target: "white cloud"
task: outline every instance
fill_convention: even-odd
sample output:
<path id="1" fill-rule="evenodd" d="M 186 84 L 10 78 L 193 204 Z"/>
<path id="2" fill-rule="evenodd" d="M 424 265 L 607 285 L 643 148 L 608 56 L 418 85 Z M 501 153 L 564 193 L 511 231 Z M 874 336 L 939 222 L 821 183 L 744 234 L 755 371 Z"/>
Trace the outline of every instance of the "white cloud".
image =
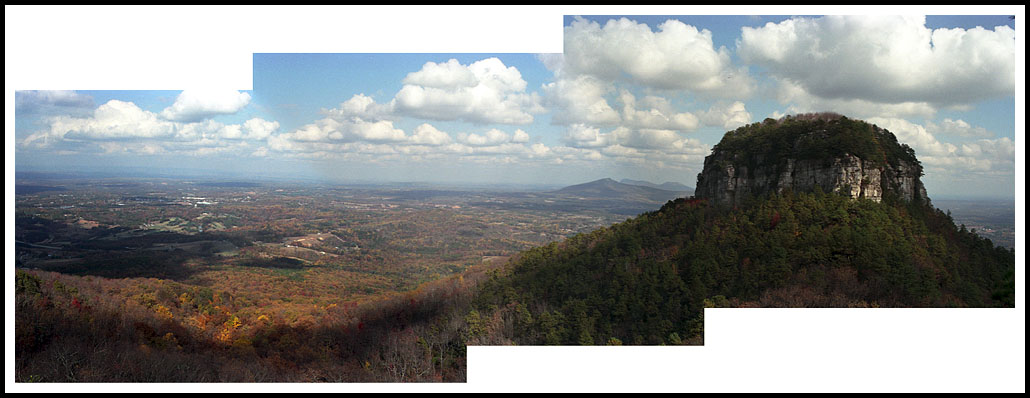
<path id="1" fill-rule="evenodd" d="M 668 99 L 654 93 L 671 90 L 703 98 L 725 97 L 742 98 L 750 95 L 754 84 L 746 69 L 733 66 L 728 49 L 714 47 L 711 31 L 701 30 L 673 19 L 665 21 L 653 31 L 648 25 L 625 18 L 608 20 L 604 25 L 578 18 L 565 29 L 565 54 L 539 57 L 555 75 L 555 81 L 543 86 L 549 108 L 554 110 L 551 123 L 568 126 L 565 141 L 578 147 L 600 147 L 618 142 L 631 145 L 649 145 L 663 131 L 690 132 L 699 128 L 702 124 L 721 127 L 742 125 L 750 121 L 750 115 L 739 101 L 726 104 L 721 103 L 704 114 L 675 108 Z M 598 127 L 622 127 L 633 133 L 624 133 L 620 137 L 595 134 L 589 138 L 581 136 Z M 640 98 L 635 95 L 641 91 L 647 94 Z"/>
<path id="2" fill-rule="evenodd" d="M 458 142 L 472 146 L 494 146 L 509 142 L 511 140 L 511 136 L 497 129 L 492 129 L 481 135 L 473 133 L 471 134 L 462 133 L 458 135 Z"/>
<path id="3" fill-rule="evenodd" d="M 339 139 L 342 135 L 337 135 L 343 123 L 327 118 L 294 131 L 269 137 L 266 146 L 253 152 L 251 156 L 268 156 L 274 151 L 277 155 L 314 159 L 338 159 L 369 162 L 402 161 L 418 162 L 425 161 L 492 163 L 540 162 L 551 164 L 570 161 L 581 162 L 594 162 L 605 161 L 626 162 L 632 160 L 641 166 L 652 159 L 659 163 L 699 163 L 708 150 L 706 146 L 693 139 L 684 139 L 672 130 L 633 130 L 621 128 L 600 135 L 596 129 L 576 124 L 583 134 L 576 139 L 587 140 L 591 132 L 600 145 L 594 148 L 531 143 L 530 134 L 520 129 L 512 133 L 492 129 L 479 133 L 460 133 L 452 140 L 450 135 L 426 123 L 415 128 L 405 141 L 390 142 L 350 141 Z M 590 145 L 585 142 L 570 141 L 578 145 Z"/>
<path id="4" fill-rule="evenodd" d="M 938 124 L 928 120 L 925 124 L 926 129 L 937 135 L 963 137 L 990 137 L 994 135 L 983 127 L 975 127 L 960 119 L 956 120 L 946 118 Z"/>
<path id="5" fill-rule="evenodd" d="M 701 116 L 701 120 L 705 125 L 719 127 L 729 130 L 751 123 L 753 116 L 748 112 L 744 103 L 739 101 L 729 103 L 718 103 L 713 105 Z"/>
<path id="6" fill-rule="evenodd" d="M 460 64 L 456 59 L 451 59 L 445 63 L 426 62 L 421 70 L 408 74 L 402 82 L 405 84 L 446 89 L 453 89 L 473 87 L 479 84 L 479 78 L 470 68 Z"/>
<path id="7" fill-rule="evenodd" d="M 916 152 L 917 158 L 922 160 L 923 156 L 946 156 L 955 152 L 957 148 L 954 145 L 942 142 L 935 137 L 921 125 L 913 123 L 903 119 L 895 118 L 869 118 L 867 121 L 894 133 L 900 142 L 910 145 Z"/>
<path id="8" fill-rule="evenodd" d="M 218 129 L 218 133 L 222 138 L 231 139 L 242 139 L 244 135 L 243 133 L 243 129 L 241 125 L 225 125 Z"/>
<path id="9" fill-rule="evenodd" d="M 879 103 L 861 99 L 853 99 L 843 98 L 831 99 L 821 98 L 806 91 L 803 87 L 788 80 L 780 79 L 777 83 L 776 91 L 774 95 L 780 103 L 790 104 L 785 113 L 791 114 L 827 112 L 833 112 L 861 119 L 873 117 L 886 117 L 897 118 L 909 116 L 916 116 L 931 117 L 937 113 L 936 107 L 926 102 Z"/>
<path id="10" fill-rule="evenodd" d="M 641 158 L 645 156 L 645 154 L 636 148 L 623 146 L 617 144 L 602 149 L 600 152 L 605 155 L 610 157 L 623 158 Z"/>
<path id="11" fill-rule="evenodd" d="M 124 154 L 147 155 L 151 155 L 162 154 L 168 152 L 162 145 L 155 143 L 137 143 L 115 142 L 102 142 L 97 144 L 100 147 L 104 154 Z"/>
<path id="12" fill-rule="evenodd" d="M 550 148 L 545 145 L 541 143 L 536 143 L 529 146 L 529 151 L 532 156 L 537 157 L 548 157 L 552 152 L 551 148 Z"/>
<path id="13" fill-rule="evenodd" d="M 494 130 L 481 134 L 467 134 L 459 137 L 459 142 L 442 143 L 438 145 L 417 144 L 414 139 L 406 143 L 340 142 L 335 141 L 323 142 L 295 141 L 284 134 L 270 137 L 265 151 L 258 150 L 255 155 L 268 155 L 269 151 L 276 151 L 281 155 L 315 159 L 342 159 L 368 162 L 401 161 L 417 162 L 424 161 L 451 162 L 455 161 L 490 162 L 513 162 L 523 160 L 550 161 L 556 156 L 551 147 L 538 143 L 529 145 L 504 140 L 505 136 L 511 138 L 502 132 Z M 412 137 L 424 137 L 432 135 L 435 129 L 425 123 Z"/>
<path id="14" fill-rule="evenodd" d="M 526 143 L 530 141 L 530 135 L 521 129 L 517 129 L 513 134 L 511 141 L 514 143 Z"/>
<path id="15" fill-rule="evenodd" d="M 376 142 L 401 142 L 407 140 L 407 137 L 403 131 L 394 127 L 391 121 L 380 121 L 369 123 L 355 123 L 350 126 L 348 132 L 352 134 L 356 140 Z"/>
<path id="16" fill-rule="evenodd" d="M 563 136 L 564 142 L 571 147 L 580 148 L 595 148 L 609 145 L 608 135 L 601 133 L 599 128 L 586 125 L 587 124 L 574 124 L 567 127 Z"/>
<path id="17" fill-rule="evenodd" d="M 382 104 L 363 94 L 357 94 L 333 109 L 322 111 L 328 118 L 342 124 L 357 124 L 378 123 L 404 116 L 435 120 L 452 121 L 460 120 L 476 123 L 527 124 L 533 121 L 532 114 L 544 111 L 538 94 L 525 92 L 527 84 L 516 67 L 507 66 L 497 58 L 488 58 L 465 66 L 453 59 L 443 63 L 427 62 L 420 70 L 408 74 L 403 81 L 404 85 L 389 102 Z M 300 131 L 298 138 L 310 140 L 329 138 L 326 132 L 312 131 Z M 300 130 L 310 130 L 314 126 L 308 126 Z"/>
<path id="18" fill-rule="evenodd" d="M 270 140 L 279 137 L 293 141 L 319 142 L 324 141 L 328 141 L 332 138 L 338 140 L 343 138 L 342 134 L 337 131 L 342 124 L 331 118 L 323 118 L 303 126 L 289 133 L 275 137 L 269 137 Z"/>
<path id="19" fill-rule="evenodd" d="M 385 105 L 376 103 L 372 98 L 363 94 L 356 94 L 346 101 L 340 104 L 339 107 L 323 112 L 329 117 L 337 119 L 343 119 L 356 118 L 369 121 L 375 121 L 392 118 L 393 109 L 389 103 Z"/>
<path id="20" fill-rule="evenodd" d="M 268 121 L 261 118 L 252 118 L 243 123 L 243 130 L 245 134 L 243 138 L 255 140 L 263 140 L 270 136 L 274 132 L 278 130 L 280 126 L 277 121 Z"/>
<path id="21" fill-rule="evenodd" d="M 305 157 L 355 159 L 376 155 L 377 162 L 395 156 L 410 160 L 445 159 L 508 162 L 518 159 L 552 162 L 578 161 L 591 162 L 608 160 L 641 162 L 648 159 L 675 164 L 700 163 L 709 148 L 695 140 L 682 138 L 679 133 L 696 130 L 702 121 L 691 112 L 678 112 L 668 99 L 652 94 L 638 99 L 626 89 L 615 99 L 622 101 L 620 110 L 613 109 L 605 97 L 615 93 L 614 85 L 595 76 L 583 74 L 561 78 L 543 86 L 548 106 L 555 110 L 552 123 L 567 125 L 563 145 L 551 146 L 539 142 L 531 144 L 530 134 L 520 128 L 510 133 L 495 128 L 480 132 L 448 134 L 425 122 L 407 133 L 393 127 L 391 120 L 403 116 L 433 119 L 516 124 L 519 120 L 532 121 L 531 113 L 539 110 L 540 104 L 536 95 L 525 95 L 526 83 L 516 68 L 506 66 L 499 60 L 491 58 L 465 66 L 454 60 L 443 63 L 426 63 L 421 70 L 408 74 L 403 87 L 389 103 L 381 104 L 362 94 L 356 95 L 335 109 L 324 111 L 327 117 L 284 134 L 268 137 L 267 150 Z M 723 125 L 748 115 L 738 104 L 728 104 L 708 118 Z M 392 140 L 370 141 L 371 136 L 354 130 L 374 125 L 391 132 Z M 563 55 L 547 57 L 558 69 Z M 603 134 L 598 126 L 614 127 Z"/>
<path id="22" fill-rule="evenodd" d="M 41 122 L 46 126 L 19 142 L 22 147 L 49 148 L 67 152 L 69 147 L 80 153 L 98 152 L 104 154 L 132 154 L 139 155 L 180 154 L 194 156 L 203 156 L 247 149 L 248 141 L 264 140 L 279 128 L 278 122 L 253 118 L 241 124 L 225 124 L 209 119 L 188 123 L 167 120 L 155 113 L 142 109 L 132 102 L 111 100 L 95 108 L 92 113 L 81 117 L 59 116 L 46 118 Z"/>
<path id="23" fill-rule="evenodd" d="M 443 132 L 428 124 L 424 123 L 415 128 L 411 137 L 410 142 L 414 144 L 436 146 L 448 144 L 452 142 L 451 138 L 447 133 Z"/>
<path id="24" fill-rule="evenodd" d="M 609 20 L 603 27 L 595 22 L 577 19 L 565 28 L 563 65 L 554 68 L 571 76 L 587 74 L 610 81 L 621 80 L 658 89 L 686 89 L 711 95 L 741 97 L 749 94 L 751 83 L 745 69 L 733 67 L 728 49 L 714 47 L 711 33 L 671 19 L 659 25 L 654 33 L 648 25 L 622 18 Z"/>
<path id="25" fill-rule="evenodd" d="M 985 172 L 989 171 L 1012 172 L 1014 165 L 1015 146 L 1013 141 L 1007 137 L 978 140 L 973 142 L 954 144 L 938 140 L 926 127 L 899 118 L 871 118 L 867 121 L 894 133 L 900 142 L 910 145 L 915 151 L 917 158 L 925 165 L 936 168 L 939 173 L 951 175 L 964 171 Z"/>
<path id="26" fill-rule="evenodd" d="M 777 24 L 769 23 L 759 28 L 743 27 L 741 37 L 738 41 L 738 52 L 744 60 L 755 63 L 767 69 L 784 84 L 793 85 L 810 95 L 823 99 L 852 102 L 859 101 L 875 104 L 906 104 L 910 107 L 964 105 L 985 99 L 1011 97 L 1014 93 L 1014 30 L 1003 26 L 993 29 L 930 29 L 925 26 L 925 17 L 897 16 L 829 16 L 820 18 L 793 18 Z"/>
<path id="27" fill-rule="evenodd" d="M 615 145 L 625 146 L 631 148 L 660 149 L 673 147 L 681 138 L 675 131 L 663 129 L 631 129 L 623 127 L 619 127 L 611 132 L 611 142 Z"/>
<path id="28" fill-rule="evenodd" d="M 619 97 L 623 105 L 621 126 L 638 129 L 657 129 L 687 131 L 695 130 L 699 125 L 699 118 L 690 112 L 676 113 L 670 103 L 664 98 L 653 96 L 645 97 L 640 103 L 646 109 L 637 109 L 637 100 L 630 92 L 623 90 Z"/>
<path id="29" fill-rule="evenodd" d="M 658 129 L 632 129 L 625 127 L 618 127 L 609 132 L 601 132 L 599 128 L 576 123 L 566 129 L 563 139 L 566 145 L 563 159 L 597 160 L 608 158 L 615 160 L 642 159 L 658 162 L 698 166 L 709 153 L 711 148 L 695 139 L 684 138 L 674 130 Z M 578 156 L 568 156 L 569 152 Z M 595 158 L 603 154 L 604 158 Z M 590 155 L 585 158 L 581 156 Z"/>
<path id="30" fill-rule="evenodd" d="M 498 58 L 489 58 L 464 66 L 453 60 L 443 64 L 428 63 L 419 71 L 409 74 L 405 79 L 405 84 L 392 101 L 390 105 L 396 114 L 436 120 L 462 120 L 477 123 L 525 124 L 533 122 L 532 113 L 543 112 L 538 95 L 525 93 L 526 84 L 517 68 L 505 66 Z"/>
<path id="31" fill-rule="evenodd" d="M 582 75 L 571 78 L 560 78 L 556 81 L 544 85 L 543 90 L 546 95 L 546 103 L 553 112 L 552 123 L 563 125 L 568 125 L 580 123 L 587 123 L 595 125 L 614 125 L 620 122 L 620 116 L 608 103 L 604 96 L 613 90 L 612 84 L 588 75 Z"/>
<path id="32" fill-rule="evenodd" d="M 560 70 L 564 63 L 564 54 L 560 53 L 547 53 L 543 54 L 537 54 L 537 59 L 544 65 L 546 69 L 555 72 L 556 75 L 560 74 Z"/>
<path id="33" fill-rule="evenodd" d="M 284 152 L 296 150 L 294 149 L 298 147 L 292 137 L 284 135 L 274 135 L 267 138 L 266 142 L 268 148 L 275 151 Z"/>
<path id="34" fill-rule="evenodd" d="M 195 122 L 218 115 L 236 113 L 250 102 L 251 96 L 247 93 L 234 90 L 184 90 L 179 95 L 174 103 L 160 113 L 161 117 L 168 120 L 182 122 Z"/>
<path id="35" fill-rule="evenodd" d="M 158 118 L 156 114 L 142 109 L 131 102 L 111 100 L 95 109 L 91 117 L 80 118 L 67 116 L 60 116 L 49 118 L 46 122 L 47 128 L 31 135 L 23 141 L 23 145 L 43 146 L 66 139 L 93 140 L 101 140 L 139 138 L 173 138 L 177 132 L 178 124 Z"/>
<path id="36" fill-rule="evenodd" d="M 392 122 L 384 120 L 372 122 L 367 122 L 358 118 L 339 120 L 331 118 L 323 118 L 285 134 L 280 137 L 288 140 L 310 142 L 358 142 L 362 141 L 379 142 L 400 142 L 408 139 L 403 130 L 395 128 Z"/>

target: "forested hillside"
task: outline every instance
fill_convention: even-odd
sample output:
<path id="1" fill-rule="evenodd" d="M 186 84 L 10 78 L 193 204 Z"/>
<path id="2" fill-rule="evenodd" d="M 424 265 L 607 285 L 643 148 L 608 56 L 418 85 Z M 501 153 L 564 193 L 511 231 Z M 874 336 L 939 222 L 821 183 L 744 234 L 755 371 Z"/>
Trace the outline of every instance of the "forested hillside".
<path id="1" fill-rule="evenodd" d="M 524 252 L 519 259 L 493 275 L 474 300 L 478 319 L 494 319 L 493 323 L 470 324 L 471 332 L 486 344 L 679 344 L 703 342 L 703 308 L 720 306 L 817 307 L 1008 307 L 1014 306 L 1014 253 L 955 225 L 950 216 L 924 204 L 890 200 L 880 203 L 817 191 L 810 193 L 786 193 L 755 200 L 736 208 L 712 206 L 703 200 L 685 198 L 669 202 L 663 208 L 613 226 Z"/>

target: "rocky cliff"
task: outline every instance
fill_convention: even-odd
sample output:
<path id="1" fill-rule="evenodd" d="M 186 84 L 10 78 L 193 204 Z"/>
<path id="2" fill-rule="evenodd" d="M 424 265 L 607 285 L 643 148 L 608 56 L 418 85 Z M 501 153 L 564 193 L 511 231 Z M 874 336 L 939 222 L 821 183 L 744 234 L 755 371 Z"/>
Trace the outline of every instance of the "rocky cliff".
<path id="1" fill-rule="evenodd" d="M 921 180 L 922 168 L 910 147 L 898 142 L 892 133 L 874 125 L 833 114 L 789 116 L 778 120 L 769 119 L 728 132 L 705 160 L 703 172 L 699 174 L 695 196 L 719 204 L 738 205 L 749 197 L 792 191 L 813 191 L 818 187 L 825 192 L 835 192 L 855 198 L 863 198 L 879 202 L 888 194 L 903 200 L 929 202 Z"/>

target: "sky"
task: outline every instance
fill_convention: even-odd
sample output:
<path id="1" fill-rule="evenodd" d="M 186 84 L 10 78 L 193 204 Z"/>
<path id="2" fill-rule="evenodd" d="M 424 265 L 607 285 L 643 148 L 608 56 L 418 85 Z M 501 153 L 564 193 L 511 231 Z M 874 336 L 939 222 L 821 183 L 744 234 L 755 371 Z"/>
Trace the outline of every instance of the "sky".
<path id="1" fill-rule="evenodd" d="M 194 89 L 113 90 L 86 84 L 37 88 L 28 83 L 13 84 L 16 126 L 8 137 L 18 171 L 94 171 L 234 178 L 289 178 L 338 182 L 510 183 L 561 186 L 607 177 L 679 182 L 694 187 L 705 157 L 726 131 L 767 118 L 809 112 L 835 112 L 885 127 L 915 150 L 925 169 L 924 182 L 931 197 L 1015 197 L 1018 122 L 1016 80 L 1022 76 L 1022 62 L 1017 65 L 1015 20 L 1005 15 L 856 15 L 848 16 L 648 15 L 560 14 L 546 50 L 514 52 L 499 44 L 496 52 L 403 51 L 384 44 L 385 51 L 327 51 L 302 45 L 277 44 L 248 52 L 251 86 L 189 85 Z M 203 39 L 167 47 L 200 54 L 205 65 L 219 64 L 201 45 Z M 404 34 L 431 34 L 436 30 L 412 28 Z M 70 39 L 62 36 L 41 39 L 45 45 Z M 214 40 L 215 49 L 232 47 Z M 489 49 L 478 42 L 468 48 Z"/>

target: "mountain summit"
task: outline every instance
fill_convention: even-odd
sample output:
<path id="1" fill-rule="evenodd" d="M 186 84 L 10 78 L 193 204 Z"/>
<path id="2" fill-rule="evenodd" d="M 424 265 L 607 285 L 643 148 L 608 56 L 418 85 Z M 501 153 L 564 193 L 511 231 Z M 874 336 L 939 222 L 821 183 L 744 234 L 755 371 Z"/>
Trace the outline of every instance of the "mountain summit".
<path id="1" fill-rule="evenodd" d="M 738 205 L 748 198 L 787 191 L 810 192 L 816 189 L 879 202 L 888 196 L 911 202 L 928 202 L 926 191 L 921 181 L 922 167 L 909 146 L 899 143 L 893 133 L 866 122 L 831 113 L 788 116 L 777 120 L 771 119 L 741 127 L 727 133 L 704 162 L 704 169 L 698 176 L 696 196 L 718 204 Z"/>

